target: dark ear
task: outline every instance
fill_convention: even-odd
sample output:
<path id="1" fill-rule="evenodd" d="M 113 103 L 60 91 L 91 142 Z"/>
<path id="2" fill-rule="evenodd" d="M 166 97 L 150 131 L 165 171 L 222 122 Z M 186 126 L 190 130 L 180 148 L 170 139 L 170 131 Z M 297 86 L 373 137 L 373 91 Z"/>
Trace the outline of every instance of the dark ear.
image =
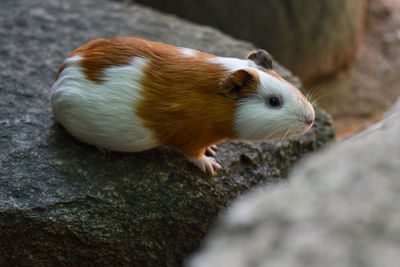
<path id="1" fill-rule="evenodd" d="M 222 87 L 222 94 L 227 97 L 234 99 L 237 99 L 249 92 L 254 91 L 256 86 L 258 82 L 258 75 L 254 70 L 250 70 L 240 69 L 229 75 L 227 79 L 223 82 Z"/>
<path id="2" fill-rule="evenodd" d="M 272 70 L 273 68 L 272 62 L 272 58 L 269 53 L 264 50 L 260 49 L 255 52 L 251 53 L 247 58 L 253 61 L 258 65 L 268 70 Z"/>

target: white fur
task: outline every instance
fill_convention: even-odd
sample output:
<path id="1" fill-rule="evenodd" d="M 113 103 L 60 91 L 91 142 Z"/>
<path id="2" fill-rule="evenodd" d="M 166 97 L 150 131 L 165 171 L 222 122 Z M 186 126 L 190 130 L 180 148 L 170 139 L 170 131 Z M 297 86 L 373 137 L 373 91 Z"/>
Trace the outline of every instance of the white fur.
<path id="1" fill-rule="evenodd" d="M 179 47 L 179 51 L 182 56 L 187 57 L 195 57 L 197 52 L 196 50 L 188 48 L 181 47 L 180 49 Z"/>
<path id="2" fill-rule="evenodd" d="M 140 119 L 134 112 L 138 102 L 142 99 L 140 79 L 144 76 L 143 70 L 148 64 L 148 60 L 141 57 L 133 57 L 129 65 L 112 67 L 105 69 L 101 83 L 97 83 L 87 80 L 79 64 L 81 56 L 74 56 L 65 60 L 66 65 L 53 86 L 51 93 L 51 105 L 56 120 L 69 132 L 77 138 L 87 143 L 110 150 L 130 152 L 147 150 L 158 145 L 152 132 L 144 127 Z"/>
<path id="3" fill-rule="evenodd" d="M 244 60 L 233 58 L 216 57 L 208 59 L 212 62 L 220 65 L 233 73 L 234 72 L 241 69 L 252 69 L 257 72 L 260 78 L 260 83 L 257 89 L 257 93 L 252 96 L 244 98 L 239 102 L 235 115 L 235 124 L 234 126 L 237 136 L 242 139 L 257 140 L 267 140 L 283 138 L 303 133 L 311 127 L 304 124 L 304 120 L 309 119 L 314 120 L 314 110 L 310 103 L 304 99 L 301 93 L 289 83 L 285 80 L 274 76 L 260 70 L 260 67 L 250 60 Z M 281 108 L 273 108 L 268 106 L 265 101 L 270 96 L 278 96 L 283 102 Z"/>
<path id="4" fill-rule="evenodd" d="M 256 69 L 260 68 L 251 60 L 225 57 L 212 57 L 207 59 L 208 61 L 212 63 L 221 65 L 224 68 L 233 72 L 244 68 L 252 68 Z"/>

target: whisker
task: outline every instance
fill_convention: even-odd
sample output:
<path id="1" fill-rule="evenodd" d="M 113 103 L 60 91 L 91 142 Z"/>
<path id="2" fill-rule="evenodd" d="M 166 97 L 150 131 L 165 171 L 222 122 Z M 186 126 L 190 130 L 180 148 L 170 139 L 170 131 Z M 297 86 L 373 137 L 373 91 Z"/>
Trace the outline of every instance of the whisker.
<path id="1" fill-rule="evenodd" d="M 311 89 L 305 91 L 307 92 L 306 96 L 306 98 L 311 104 L 311 102 L 313 103 L 317 102 L 313 100 L 314 96 L 315 93 L 324 85 L 329 81 L 327 80 L 325 80 L 311 87 Z"/>
<path id="2" fill-rule="evenodd" d="M 330 95 L 330 92 L 327 92 L 319 96 L 315 99 L 313 100 L 311 104 L 313 105 L 311 106 L 318 106 L 318 101 L 324 98 L 325 97 Z"/>
<path id="3" fill-rule="evenodd" d="M 271 131 L 270 138 L 278 138 L 280 139 L 285 138 L 280 133 L 284 132 L 286 127 L 284 126 L 285 125 L 279 124 L 276 129 L 272 132 Z"/>

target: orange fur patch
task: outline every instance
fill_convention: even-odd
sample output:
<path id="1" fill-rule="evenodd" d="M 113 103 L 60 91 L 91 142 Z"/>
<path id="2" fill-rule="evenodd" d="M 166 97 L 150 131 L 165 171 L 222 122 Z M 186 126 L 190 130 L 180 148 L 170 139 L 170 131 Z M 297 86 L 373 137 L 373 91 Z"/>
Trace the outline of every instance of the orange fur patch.
<path id="1" fill-rule="evenodd" d="M 158 140 L 162 143 L 179 149 L 188 156 L 199 157 L 204 154 L 206 147 L 226 139 L 235 137 L 233 128 L 234 114 L 236 107 L 236 101 L 221 95 L 220 81 L 228 75 L 222 68 L 215 64 L 207 62 L 204 58 L 210 55 L 199 54 L 195 57 L 183 57 L 174 49 L 164 54 L 163 58 L 151 57 L 150 65 L 145 72 L 147 77 L 142 83 L 145 89 L 143 93 L 144 99 L 138 107 L 137 113 L 145 122 L 145 126 L 153 130 L 157 135 Z"/>
<path id="2" fill-rule="evenodd" d="M 55 82 L 57 80 L 60 74 L 63 70 L 65 67 L 65 63 L 63 62 L 59 67 L 57 73 L 56 72 Z"/>
<path id="3" fill-rule="evenodd" d="M 221 89 L 224 95 L 229 98 L 238 99 L 254 92 L 254 88 L 260 83 L 260 79 L 258 73 L 251 69 L 241 69 L 237 71 L 228 76 L 228 77 L 223 83 Z"/>
<path id="4" fill-rule="evenodd" d="M 183 60 L 176 50 L 180 48 L 174 46 L 131 37 L 121 37 L 117 38 L 105 38 L 92 41 L 76 49 L 70 56 L 78 55 L 84 58 L 80 61 L 80 66 L 82 67 L 87 78 L 95 82 L 100 82 L 103 74 L 103 70 L 112 66 L 119 66 L 128 64 L 131 59 L 136 56 L 141 56 L 151 60 L 155 59 L 166 60 L 176 59 L 172 62 L 178 64 Z M 215 56 L 210 54 L 204 53 L 196 52 L 200 58 Z M 180 57 L 177 63 L 176 60 Z"/>

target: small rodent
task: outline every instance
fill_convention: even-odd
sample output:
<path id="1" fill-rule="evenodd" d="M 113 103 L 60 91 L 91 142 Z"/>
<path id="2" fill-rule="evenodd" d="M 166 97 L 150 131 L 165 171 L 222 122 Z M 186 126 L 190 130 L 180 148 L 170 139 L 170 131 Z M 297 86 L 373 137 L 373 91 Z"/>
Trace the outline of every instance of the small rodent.
<path id="1" fill-rule="evenodd" d="M 51 91 L 51 106 L 55 119 L 72 135 L 82 141 L 95 146 L 101 150 L 137 152 L 163 145 L 178 149 L 185 154 L 188 159 L 202 170 L 215 175 L 215 169 L 221 168 L 214 158 L 205 155 L 206 150 L 214 157 L 213 147 L 216 143 L 230 139 L 259 140 L 268 140 L 284 138 L 305 133 L 314 122 L 314 111 L 312 106 L 300 91 L 273 71 L 271 57 L 263 50 L 258 50 L 245 59 L 221 57 L 191 49 L 174 46 L 136 38 L 121 37 L 95 40 L 88 43 L 72 52 L 62 63 Z"/>

